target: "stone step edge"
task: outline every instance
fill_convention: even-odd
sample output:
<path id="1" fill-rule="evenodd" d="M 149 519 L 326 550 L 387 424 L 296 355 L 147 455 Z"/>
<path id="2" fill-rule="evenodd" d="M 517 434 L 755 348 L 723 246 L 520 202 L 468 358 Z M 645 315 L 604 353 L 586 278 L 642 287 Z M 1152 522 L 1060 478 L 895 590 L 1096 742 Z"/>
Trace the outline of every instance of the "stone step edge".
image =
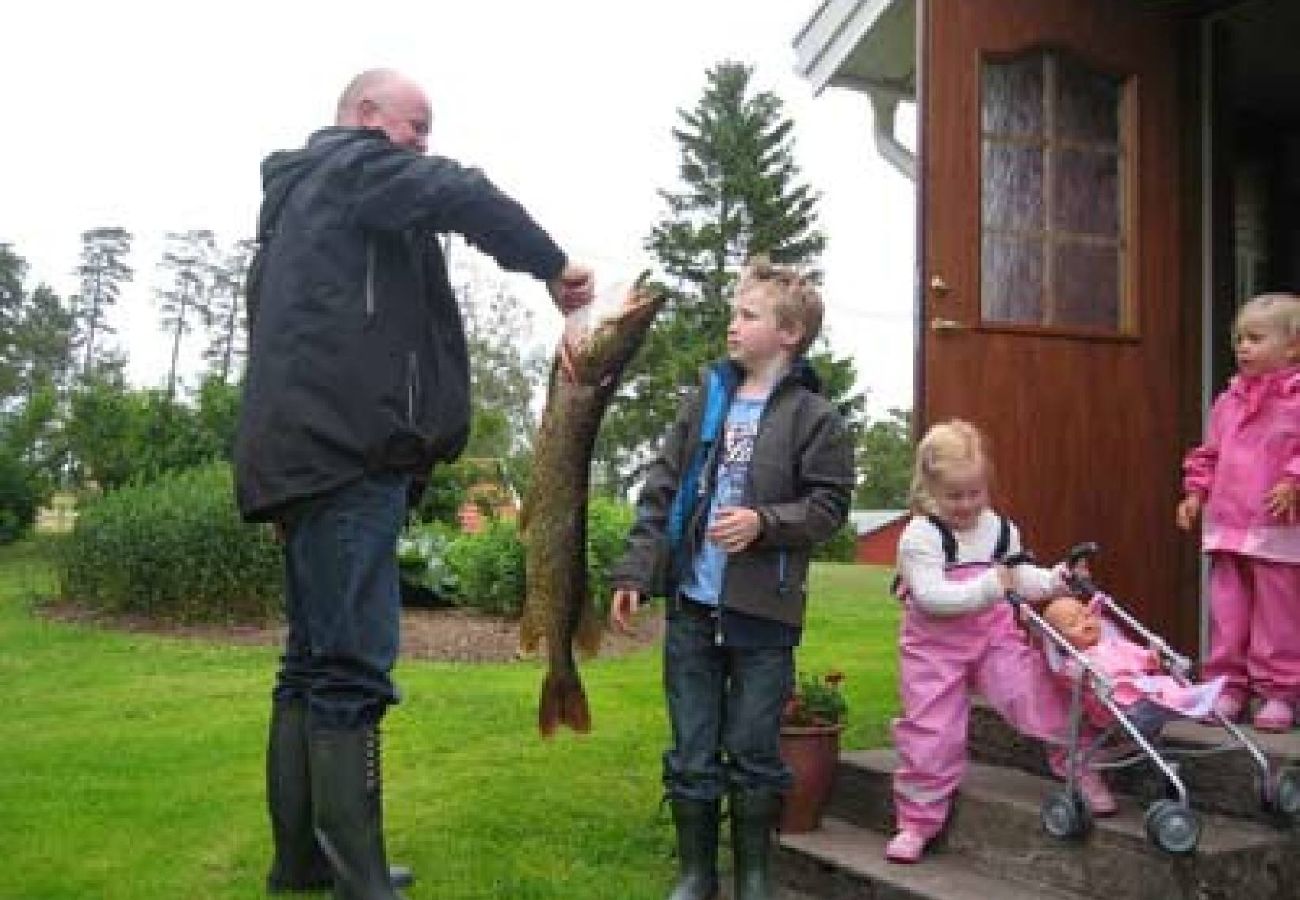
<path id="1" fill-rule="evenodd" d="M 1027 884 L 981 872 L 962 856 L 941 851 L 927 853 L 920 863 L 913 865 L 890 863 L 883 858 L 887 837 L 828 815 L 819 830 L 804 834 L 780 836 L 781 852 L 801 854 L 856 878 L 935 900 L 1086 900 L 1084 895 L 1060 889 Z"/>
<path id="2" fill-rule="evenodd" d="M 970 763 L 958 794 L 975 802 L 1001 804 L 1027 815 L 1039 816 L 1043 799 L 1052 791 L 1062 788 L 1063 782 L 1010 768 Z M 1198 853 L 1221 853 L 1247 849 L 1289 840 L 1289 833 L 1281 829 L 1272 829 L 1250 820 L 1199 811 L 1203 828 Z M 1121 809 L 1116 815 L 1094 820 L 1094 829 L 1147 844 L 1144 820 L 1146 809 L 1130 798 L 1117 794 Z M 841 753 L 840 765 L 858 768 L 880 778 L 887 787 L 897 763 L 897 753 L 890 748 Z"/>

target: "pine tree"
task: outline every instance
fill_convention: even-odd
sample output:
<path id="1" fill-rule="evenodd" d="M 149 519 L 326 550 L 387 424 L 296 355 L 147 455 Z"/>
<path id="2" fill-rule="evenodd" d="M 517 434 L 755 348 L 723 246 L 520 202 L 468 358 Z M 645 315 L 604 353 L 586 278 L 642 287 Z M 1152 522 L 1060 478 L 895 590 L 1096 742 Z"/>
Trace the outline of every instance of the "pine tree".
<path id="1" fill-rule="evenodd" d="M 170 283 L 157 292 L 163 329 L 172 337 L 171 358 L 167 377 L 166 396 L 170 402 L 174 398 L 178 372 L 180 348 L 183 336 L 192 331 L 194 319 L 207 320 L 212 293 L 213 267 L 216 251 L 214 234 L 208 230 L 192 230 L 183 233 L 171 232 L 167 234 L 168 248 L 163 255 L 161 267 L 170 273 Z"/>
<path id="2" fill-rule="evenodd" d="M 227 252 L 219 254 L 213 265 L 211 275 L 211 296 L 208 310 L 209 342 L 202 355 L 208 366 L 208 376 L 228 385 L 234 380 L 241 359 L 247 354 L 247 313 L 245 299 L 245 283 L 248 268 L 256 243 L 248 239 L 239 241 Z"/>
<path id="3" fill-rule="evenodd" d="M 98 227 L 83 232 L 81 262 L 75 271 L 80 280 L 80 292 L 73 302 L 73 313 L 76 324 L 75 344 L 82 355 L 81 374 L 86 377 L 109 358 L 101 349 L 102 337 L 114 331 L 107 321 L 108 311 L 119 301 L 121 285 L 132 281 L 133 271 L 124 261 L 131 251 L 132 235 L 120 227 Z"/>
<path id="4" fill-rule="evenodd" d="M 645 245 L 657 257 L 667 281 L 668 300 L 631 367 L 599 438 L 596 455 L 607 486 L 615 489 L 636 478 L 654 442 L 664 433 L 686 396 L 697 386 L 700 367 L 724 355 L 731 292 L 742 265 L 756 255 L 766 255 L 773 263 L 794 265 L 813 273 L 826 240 L 816 224 L 817 194 L 803 182 L 794 159 L 793 121 L 784 115 L 782 101 L 774 93 L 751 89 L 752 67 L 724 61 L 707 72 L 704 93 L 693 110 L 679 110 L 680 125 L 672 131 L 680 147 L 679 188 L 661 193 L 668 215 L 654 227 Z M 863 398 L 849 395 L 855 380 L 851 359 L 835 360 L 823 351 L 813 360 L 844 412 L 861 414 Z"/>

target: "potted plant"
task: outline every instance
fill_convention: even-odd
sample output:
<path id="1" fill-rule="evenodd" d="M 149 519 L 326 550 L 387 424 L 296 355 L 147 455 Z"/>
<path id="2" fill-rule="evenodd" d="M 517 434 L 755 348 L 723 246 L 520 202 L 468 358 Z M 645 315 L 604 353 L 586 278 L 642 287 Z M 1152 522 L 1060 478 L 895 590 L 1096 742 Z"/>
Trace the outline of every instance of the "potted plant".
<path id="1" fill-rule="evenodd" d="M 794 774 L 793 784 L 785 796 L 780 828 L 783 833 L 798 833 L 810 831 L 818 827 L 832 788 L 839 755 L 839 739 L 847 712 L 847 705 L 839 687 L 844 677 L 841 672 L 832 671 L 823 675 L 800 675 L 796 680 L 795 691 L 784 707 L 780 740 L 782 758 Z"/>

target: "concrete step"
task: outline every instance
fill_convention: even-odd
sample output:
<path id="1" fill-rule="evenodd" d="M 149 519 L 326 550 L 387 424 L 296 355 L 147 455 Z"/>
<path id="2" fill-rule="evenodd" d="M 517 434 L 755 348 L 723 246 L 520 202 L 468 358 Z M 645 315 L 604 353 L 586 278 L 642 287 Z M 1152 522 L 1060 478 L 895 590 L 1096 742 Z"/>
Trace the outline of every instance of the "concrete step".
<path id="1" fill-rule="evenodd" d="M 1223 727 L 1202 725 L 1189 719 L 1168 723 L 1161 732 L 1162 756 L 1178 761 L 1180 773 L 1195 808 L 1224 815 L 1249 818 L 1266 823 L 1271 821 L 1261 802 L 1258 784 L 1260 772 L 1251 755 L 1239 743 L 1227 750 L 1211 755 L 1191 756 L 1187 753 L 1202 753 L 1234 739 Z M 1046 758 L 1041 742 L 1021 736 L 983 702 L 972 707 L 968 743 L 971 759 L 993 765 L 1006 766 L 1041 775 L 1047 773 Z M 1144 760 L 1139 764 L 1105 773 L 1111 785 L 1147 804 L 1167 795 L 1168 782 L 1153 765 Z M 1243 729 L 1269 759 L 1274 775 L 1283 767 L 1300 767 L 1300 730 L 1278 735 Z"/>
<path id="2" fill-rule="evenodd" d="M 823 900 L 1083 900 L 1082 895 L 1014 883 L 974 871 L 968 861 L 953 853 L 928 853 L 920 865 L 898 865 L 883 860 L 886 836 L 834 818 L 826 818 L 821 829 L 805 834 L 782 836 L 776 863 L 777 878 Z"/>
<path id="3" fill-rule="evenodd" d="M 1204 813 L 1198 851 L 1186 857 L 1172 857 L 1149 843 L 1144 826 L 1145 806 L 1122 796 L 1119 815 L 1095 821 L 1092 832 L 1080 841 L 1061 841 L 1043 832 L 1040 816 L 1043 799 L 1060 787 L 1060 782 L 1011 769 L 972 763 L 965 778 L 949 825 L 934 846 L 944 852 L 961 855 L 990 875 L 1111 900 L 1205 900 L 1209 898 L 1250 898 L 1254 900 L 1290 900 L 1300 895 L 1300 843 L 1292 834 L 1247 821 Z M 855 826 L 887 834 L 893 830 L 891 781 L 897 758 L 892 749 L 843 753 L 829 813 Z"/>

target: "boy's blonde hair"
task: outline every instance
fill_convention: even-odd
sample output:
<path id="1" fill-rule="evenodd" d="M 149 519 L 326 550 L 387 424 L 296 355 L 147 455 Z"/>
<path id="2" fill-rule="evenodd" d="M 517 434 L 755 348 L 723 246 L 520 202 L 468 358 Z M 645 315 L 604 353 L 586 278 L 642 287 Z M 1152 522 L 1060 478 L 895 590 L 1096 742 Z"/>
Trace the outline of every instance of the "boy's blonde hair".
<path id="1" fill-rule="evenodd" d="M 823 302 L 812 275 L 807 273 L 801 273 L 792 267 L 773 265 L 766 256 L 758 256 L 751 259 L 741 272 L 736 287 L 736 294 L 752 288 L 762 289 L 770 299 L 777 322 L 781 327 L 801 329 L 801 339 L 794 352 L 796 358 L 804 355 L 820 333 L 824 310 Z"/>
<path id="2" fill-rule="evenodd" d="M 1241 306 L 1234 321 L 1232 337 L 1236 340 L 1245 322 L 1249 320 L 1265 322 L 1268 327 L 1275 329 L 1290 342 L 1300 339 L 1300 296 L 1286 293 L 1269 293 L 1256 296 Z"/>
<path id="3" fill-rule="evenodd" d="M 910 504 L 913 512 L 923 515 L 934 515 L 939 511 L 934 496 L 934 485 L 938 479 L 960 468 L 975 465 L 982 467 L 988 477 L 992 477 L 992 466 L 987 452 L 985 436 L 975 426 L 961 419 L 951 419 L 931 426 L 917 445 L 910 494 Z"/>

